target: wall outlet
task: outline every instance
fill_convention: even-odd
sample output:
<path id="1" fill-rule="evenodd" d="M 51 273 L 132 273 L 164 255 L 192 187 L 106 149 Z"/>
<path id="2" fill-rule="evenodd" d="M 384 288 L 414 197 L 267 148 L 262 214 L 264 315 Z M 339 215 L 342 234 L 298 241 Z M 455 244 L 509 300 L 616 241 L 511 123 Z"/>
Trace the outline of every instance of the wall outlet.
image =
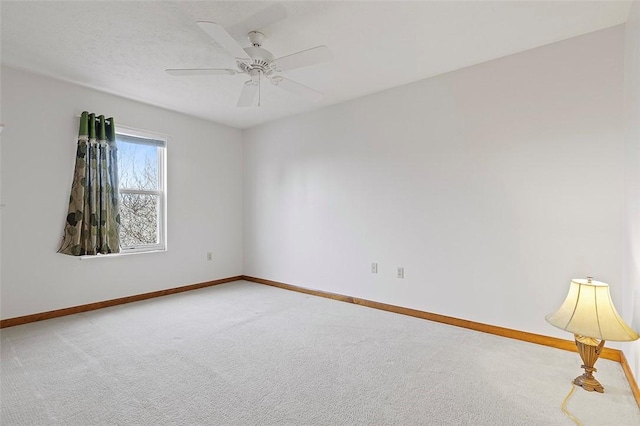
<path id="1" fill-rule="evenodd" d="M 211 261 L 212 259 L 212 252 L 207 252 L 207 261 Z"/>
<path id="2" fill-rule="evenodd" d="M 371 265 L 371 273 L 376 274 L 378 273 L 378 266 L 377 262 L 372 262 Z"/>
<path id="3" fill-rule="evenodd" d="M 404 278 L 404 267 L 398 267 L 397 270 L 397 278 Z"/>

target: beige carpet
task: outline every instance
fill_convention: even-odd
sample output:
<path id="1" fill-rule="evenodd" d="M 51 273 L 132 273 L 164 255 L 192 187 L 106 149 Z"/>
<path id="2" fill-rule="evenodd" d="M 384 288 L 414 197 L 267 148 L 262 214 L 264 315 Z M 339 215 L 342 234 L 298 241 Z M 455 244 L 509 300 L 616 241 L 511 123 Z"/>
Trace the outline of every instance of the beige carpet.
<path id="1" fill-rule="evenodd" d="M 2 425 L 513 425 L 572 425 L 559 408 L 571 386 L 569 381 L 581 371 L 577 354 L 247 282 L 239 282 L 1 330 L 0 421 Z M 640 425 L 640 413 L 619 364 L 601 359 L 597 365 L 606 394 L 588 393 L 578 388 L 567 406 L 586 425 Z"/>

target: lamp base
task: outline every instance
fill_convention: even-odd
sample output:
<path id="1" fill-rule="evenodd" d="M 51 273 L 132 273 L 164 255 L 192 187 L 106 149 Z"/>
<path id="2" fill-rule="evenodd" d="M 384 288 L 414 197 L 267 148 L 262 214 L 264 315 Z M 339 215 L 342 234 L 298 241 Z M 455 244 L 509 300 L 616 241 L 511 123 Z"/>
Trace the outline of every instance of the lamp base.
<path id="1" fill-rule="evenodd" d="M 597 371 L 594 365 L 598 358 L 604 345 L 605 341 L 601 340 L 598 344 L 594 344 L 597 340 L 583 336 L 575 335 L 575 342 L 579 353 L 584 363 L 581 367 L 586 372 L 572 381 L 576 385 L 590 392 L 595 391 L 600 393 L 604 393 L 604 387 L 594 378 L 593 373 Z"/>
<path id="2" fill-rule="evenodd" d="M 600 393 L 604 393 L 604 389 L 602 385 L 592 376 L 588 377 L 586 373 L 580 376 L 579 376 L 574 379 L 573 384 L 581 387 L 586 390 L 590 392 L 595 391 Z"/>

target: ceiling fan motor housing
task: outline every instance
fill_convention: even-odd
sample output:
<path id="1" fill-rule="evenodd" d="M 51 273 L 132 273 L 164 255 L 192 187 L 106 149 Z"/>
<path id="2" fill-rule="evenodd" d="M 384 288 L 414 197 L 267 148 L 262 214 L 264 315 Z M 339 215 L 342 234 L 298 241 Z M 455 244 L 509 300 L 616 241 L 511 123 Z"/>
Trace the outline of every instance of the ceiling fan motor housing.
<path id="1" fill-rule="evenodd" d="M 243 48 L 252 60 L 238 60 L 237 64 L 240 69 L 245 72 L 250 73 L 251 70 L 258 70 L 266 75 L 269 75 L 274 72 L 276 68 L 275 63 L 273 63 L 274 57 L 272 53 L 261 47 L 250 46 L 250 47 Z"/>

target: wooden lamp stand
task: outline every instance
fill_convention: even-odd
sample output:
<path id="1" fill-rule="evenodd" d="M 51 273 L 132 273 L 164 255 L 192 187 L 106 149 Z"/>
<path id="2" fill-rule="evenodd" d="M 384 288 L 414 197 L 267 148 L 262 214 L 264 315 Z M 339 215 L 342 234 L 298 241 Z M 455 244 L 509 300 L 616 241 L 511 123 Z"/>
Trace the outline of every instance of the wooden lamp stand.
<path id="1" fill-rule="evenodd" d="M 573 382 L 575 385 L 580 386 L 584 389 L 590 392 L 595 391 L 601 393 L 605 392 L 603 386 L 594 378 L 593 373 L 597 371 L 594 365 L 600 355 L 606 341 L 602 340 L 597 344 L 597 339 L 595 339 L 578 335 L 574 335 L 577 348 L 583 362 L 581 366 L 585 371 L 585 373 L 577 377 Z"/>

